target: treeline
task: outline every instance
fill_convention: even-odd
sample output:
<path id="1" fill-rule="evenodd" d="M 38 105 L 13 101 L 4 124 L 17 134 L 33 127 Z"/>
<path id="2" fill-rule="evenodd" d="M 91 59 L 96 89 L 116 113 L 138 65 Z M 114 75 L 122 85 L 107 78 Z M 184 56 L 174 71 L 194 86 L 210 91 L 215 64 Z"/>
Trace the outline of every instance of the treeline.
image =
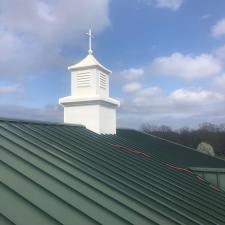
<path id="1" fill-rule="evenodd" d="M 184 127 L 180 129 L 175 130 L 168 126 L 164 125 L 160 126 L 156 126 L 148 123 L 146 123 L 141 126 L 141 130 L 146 133 L 148 133 L 162 138 L 176 142 L 193 148 L 196 149 L 199 143 L 204 142 L 210 144 L 213 148 L 217 156 L 218 155 L 225 155 L 225 124 L 222 124 L 218 125 L 210 123 L 206 123 L 200 124 L 198 128 L 196 129 L 191 129 L 187 127 Z"/>

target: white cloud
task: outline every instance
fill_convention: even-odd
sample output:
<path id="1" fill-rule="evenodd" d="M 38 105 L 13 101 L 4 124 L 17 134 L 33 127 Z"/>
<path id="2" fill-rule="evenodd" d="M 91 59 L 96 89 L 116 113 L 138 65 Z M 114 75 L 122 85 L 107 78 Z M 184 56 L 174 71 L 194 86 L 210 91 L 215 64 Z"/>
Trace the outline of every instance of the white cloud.
<path id="1" fill-rule="evenodd" d="M 141 74 L 142 79 L 137 78 L 137 82 L 134 78 L 132 83 L 127 78 L 122 81 L 126 84 L 121 88 L 125 93 L 129 93 L 124 97 L 124 102 L 119 109 L 121 114 L 133 118 L 137 115 L 142 118 L 156 119 L 158 121 L 168 120 L 168 122 L 179 120 L 182 125 L 182 120 L 187 122 L 194 118 L 193 123 L 199 124 L 198 123 L 206 121 L 220 121 L 224 118 L 225 96 L 225 76 L 219 75 L 223 72 L 224 46 L 209 54 L 191 55 L 185 55 L 181 53 L 174 53 L 167 57 L 160 57 L 153 59 L 149 66 L 143 67 Z M 207 90 L 204 86 L 196 87 L 190 87 L 186 86 L 174 90 L 167 94 L 164 93 L 162 88 L 158 86 L 152 86 L 146 87 L 149 78 L 143 76 L 148 74 L 155 75 L 169 75 L 184 79 L 185 80 L 192 80 L 201 78 L 205 81 L 213 81 Z M 129 69 L 127 69 L 124 75 L 128 74 Z M 136 122 L 140 124 L 142 122 Z"/>
<path id="2" fill-rule="evenodd" d="M 16 118 L 30 120 L 34 120 L 58 122 L 63 122 L 63 110 L 61 106 L 59 105 L 46 105 L 45 107 L 41 108 L 35 108 L 29 107 L 13 104 L 10 105 L 10 104 L 5 105 L 1 104 L 0 107 L 1 108 L 0 113 L 0 117 L 12 118 Z"/>
<path id="3" fill-rule="evenodd" d="M 147 88 L 140 88 L 130 93 L 131 95 L 125 97 L 124 102 L 121 106 L 120 111 L 122 113 L 130 114 L 136 113 L 141 116 L 145 116 L 151 118 L 157 116 L 159 119 L 160 115 L 164 117 L 183 118 L 187 118 L 193 115 L 197 116 L 201 115 L 206 118 L 207 114 L 213 115 L 213 113 L 216 113 L 217 117 L 223 117 L 224 111 L 222 111 L 225 107 L 219 107 L 225 105 L 225 95 L 221 92 L 212 90 L 208 90 L 200 88 L 183 88 L 177 89 L 166 95 L 163 94 L 163 90 L 159 87 L 155 86 L 151 86 Z"/>
<path id="4" fill-rule="evenodd" d="M 180 53 L 177 52 L 167 57 L 159 57 L 153 60 L 153 61 L 150 66 L 150 72 L 153 74 L 165 75 L 169 75 L 176 76 L 183 79 L 190 80 L 198 78 L 202 78 L 211 76 L 219 74 L 222 70 L 222 66 L 220 62 L 213 55 L 207 54 L 203 54 L 195 56 L 191 55 L 184 55 Z"/>
<path id="5" fill-rule="evenodd" d="M 177 89 L 170 94 L 169 98 L 173 100 L 175 104 L 190 105 L 200 105 L 207 104 L 214 101 L 220 101 L 224 100 L 224 96 L 222 94 L 215 92 L 204 90 L 195 90 L 181 89 Z"/>
<path id="6" fill-rule="evenodd" d="M 84 34 L 90 26 L 93 28 L 94 32 L 100 32 L 107 26 L 110 24 L 108 14 L 109 0 L 100 0 L 96 1 L 88 0 L 60 0 L 56 1 L 32 0 L 22 0 L 18 1 L 10 0 L 1 0 L 0 27 L 0 54 L 5 56 L 0 58 L 0 75 L 31 73 L 49 69 L 55 66 L 69 64 L 63 60 L 68 60 L 68 56 L 64 54 L 67 47 L 71 48 L 81 43 L 81 39 L 85 40 Z"/>
<path id="7" fill-rule="evenodd" d="M 203 14 L 205 15 L 201 15 L 203 16 L 201 17 L 203 21 L 204 20 L 208 19 L 213 15 L 209 14 Z"/>
<path id="8" fill-rule="evenodd" d="M 20 91 L 21 91 L 22 86 L 20 85 L 22 84 L 14 84 L 16 85 L 1 86 L 0 87 L 0 95 L 5 94 L 9 94 L 16 93 Z"/>
<path id="9" fill-rule="evenodd" d="M 132 83 L 125 84 L 122 88 L 123 91 L 127 93 L 134 93 L 141 89 L 141 84 L 137 82 L 130 82 Z"/>
<path id="10" fill-rule="evenodd" d="M 144 70 L 140 68 L 139 69 L 133 68 L 129 68 L 131 69 L 126 69 L 120 72 L 119 75 L 120 77 L 121 75 L 124 79 L 129 80 L 135 80 L 141 78 L 144 74 Z"/>
<path id="11" fill-rule="evenodd" d="M 153 101 L 156 99 L 158 100 L 161 96 L 161 88 L 160 88 L 156 86 L 152 86 L 154 87 L 150 87 L 142 89 L 141 89 L 135 93 L 135 95 L 133 99 L 133 101 L 136 105 L 140 105 L 144 104 L 145 106 L 146 102 Z"/>
<path id="12" fill-rule="evenodd" d="M 145 88 L 139 91 L 139 96 L 148 97 L 156 96 L 157 95 L 161 94 L 161 88 L 157 87 L 158 86 L 155 86 L 151 87 Z"/>
<path id="13" fill-rule="evenodd" d="M 224 75 L 216 77 L 214 81 L 215 88 L 220 90 L 221 92 L 225 93 L 225 73 Z"/>
<path id="14" fill-rule="evenodd" d="M 220 37 L 225 35 L 225 18 L 224 18 L 220 20 L 212 27 L 212 31 L 211 31 L 213 36 L 216 37 Z"/>
<path id="15" fill-rule="evenodd" d="M 214 53 L 218 60 L 220 60 L 222 63 L 225 59 L 225 45 L 221 46 L 220 48 L 216 49 L 216 51 Z"/>
<path id="16" fill-rule="evenodd" d="M 178 10 L 181 6 L 183 2 L 183 0 L 146 0 L 148 4 L 153 5 L 159 8 L 166 8 L 170 9 L 174 11 Z"/>
<path id="17" fill-rule="evenodd" d="M 207 121 L 217 123 L 221 123 L 224 121 L 225 99 L 225 75 L 221 75 L 224 71 L 225 47 L 223 46 L 209 54 L 204 54 L 194 55 L 188 54 L 186 55 L 178 52 L 167 56 L 155 58 L 150 64 L 150 66 L 142 66 L 142 79 L 136 78 L 132 80 L 136 82 L 131 82 L 127 78 L 123 80 L 124 83 L 129 82 L 122 87 L 122 90 L 126 92 L 123 103 L 119 109 L 119 124 L 124 124 L 131 127 L 140 125 L 147 121 L 156 121 L 157 124 L 168 124 L 171 126 L 197 126 L 197 124 Z M 154 76 L 148 77 L 147 74 L 154 75 L 169 75 L 184 79 L 186 81 L 198 79 L 202 78 L 202 86 L 199 80 L 190 83 L 194 85 L 198 84 L 198 87 L 193 86 L 189 87 L 183 83 L 184 87 L 173 90 L 168 93 L 167 87 L 165 90 L 158 86 L 151 86 L 147 87 L 150 78 L 154 83 L 158 80 L 158 76 L 154 81 Z M 129 121 L 125 119 L 123 118 L 129 118 Z M 132 123 L 128 124 L 130 120 Z M 129 71 L 128 69 L 124 71 Z"/>
<path id="18" fill-rule="evenodd" d="M 53 11 L 50 5 L 49 5 L 45 2 L 38 2 L 37 5 L 37 13 L 39 17 L 46 21 L 50 22 L 54 22 L 56 18 L 53 15 Z"/>

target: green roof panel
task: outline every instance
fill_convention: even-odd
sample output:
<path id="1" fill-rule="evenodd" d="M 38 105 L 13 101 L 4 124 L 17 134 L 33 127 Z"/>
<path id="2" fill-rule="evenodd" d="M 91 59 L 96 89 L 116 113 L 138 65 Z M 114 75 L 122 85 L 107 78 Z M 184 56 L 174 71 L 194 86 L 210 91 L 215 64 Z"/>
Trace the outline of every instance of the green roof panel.
<path id="1" fill-rule="evenodd" d="M 157 145 L 142 139 L 124 135 L 129 130 L 119 130 L 117 135 L 98 135 L 81 126 L 75 126 L 60 124 L 10 120 L 0 120 L 0 126 L 1 182 L 0 191 L 1 195 L 0 210 L 2 224 L 72 224 L 189 224 L 223 224 L 225 220 L 225 193 L 185 168 L 186 164 L 182 167 L 178 159 L 166 158 L 163 154 L 156 151 Z M 172 144 L 168 150 L 165 144 L 165 151 L 173 151 Z M 204 161 L 205 165 L 210 161 Z"/>

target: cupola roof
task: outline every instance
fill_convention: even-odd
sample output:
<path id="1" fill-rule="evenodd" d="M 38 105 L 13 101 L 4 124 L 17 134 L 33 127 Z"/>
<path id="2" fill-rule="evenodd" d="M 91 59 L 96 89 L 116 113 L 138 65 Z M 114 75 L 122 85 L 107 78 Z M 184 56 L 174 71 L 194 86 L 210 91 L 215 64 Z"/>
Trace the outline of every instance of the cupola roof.
<path id="1" fill-rule="evenodd" d="M 98 67 L 104 70 L 105 72 L 110 73 L 111 73 L 111 71 L 105 67 L 96 59 L 92 53 L 89 53 L 83 60 L 78 63 L 68 67 L 69 70 L 73 70 L 86 68 L 91 67 Z"/>
<path id="2" fill-rule="evenodd" d="M 93 36 L 90 28 L 89 31 L 87 34 L 89 38 L 89 47 L 88 54 L 83 60 L 78 63 L 68 67 L 69 70 L 83 69 L 91 67 L 99 67 L 99 68 L 104 70 L 107 74 L 112 73 L 110 70 L 105 67 L 94 57 L 92 47 L 92 40 Z"/>

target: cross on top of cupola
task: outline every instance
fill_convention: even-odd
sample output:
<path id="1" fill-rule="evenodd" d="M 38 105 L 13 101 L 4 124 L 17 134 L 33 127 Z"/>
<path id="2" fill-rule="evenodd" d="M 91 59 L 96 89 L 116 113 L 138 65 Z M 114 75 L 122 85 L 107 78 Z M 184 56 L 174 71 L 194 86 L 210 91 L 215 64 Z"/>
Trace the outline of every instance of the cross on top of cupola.
<path id="1" fill-rule="evenodd" d="M 94 36 L 93 37 L 92 32 L 90 28 L 88 33 L 85 33 L 88 35 L 89 39 L 89 48 L 88 53 L 91 54 L 93 53 L 92 46 L 92 39 Z"/>

